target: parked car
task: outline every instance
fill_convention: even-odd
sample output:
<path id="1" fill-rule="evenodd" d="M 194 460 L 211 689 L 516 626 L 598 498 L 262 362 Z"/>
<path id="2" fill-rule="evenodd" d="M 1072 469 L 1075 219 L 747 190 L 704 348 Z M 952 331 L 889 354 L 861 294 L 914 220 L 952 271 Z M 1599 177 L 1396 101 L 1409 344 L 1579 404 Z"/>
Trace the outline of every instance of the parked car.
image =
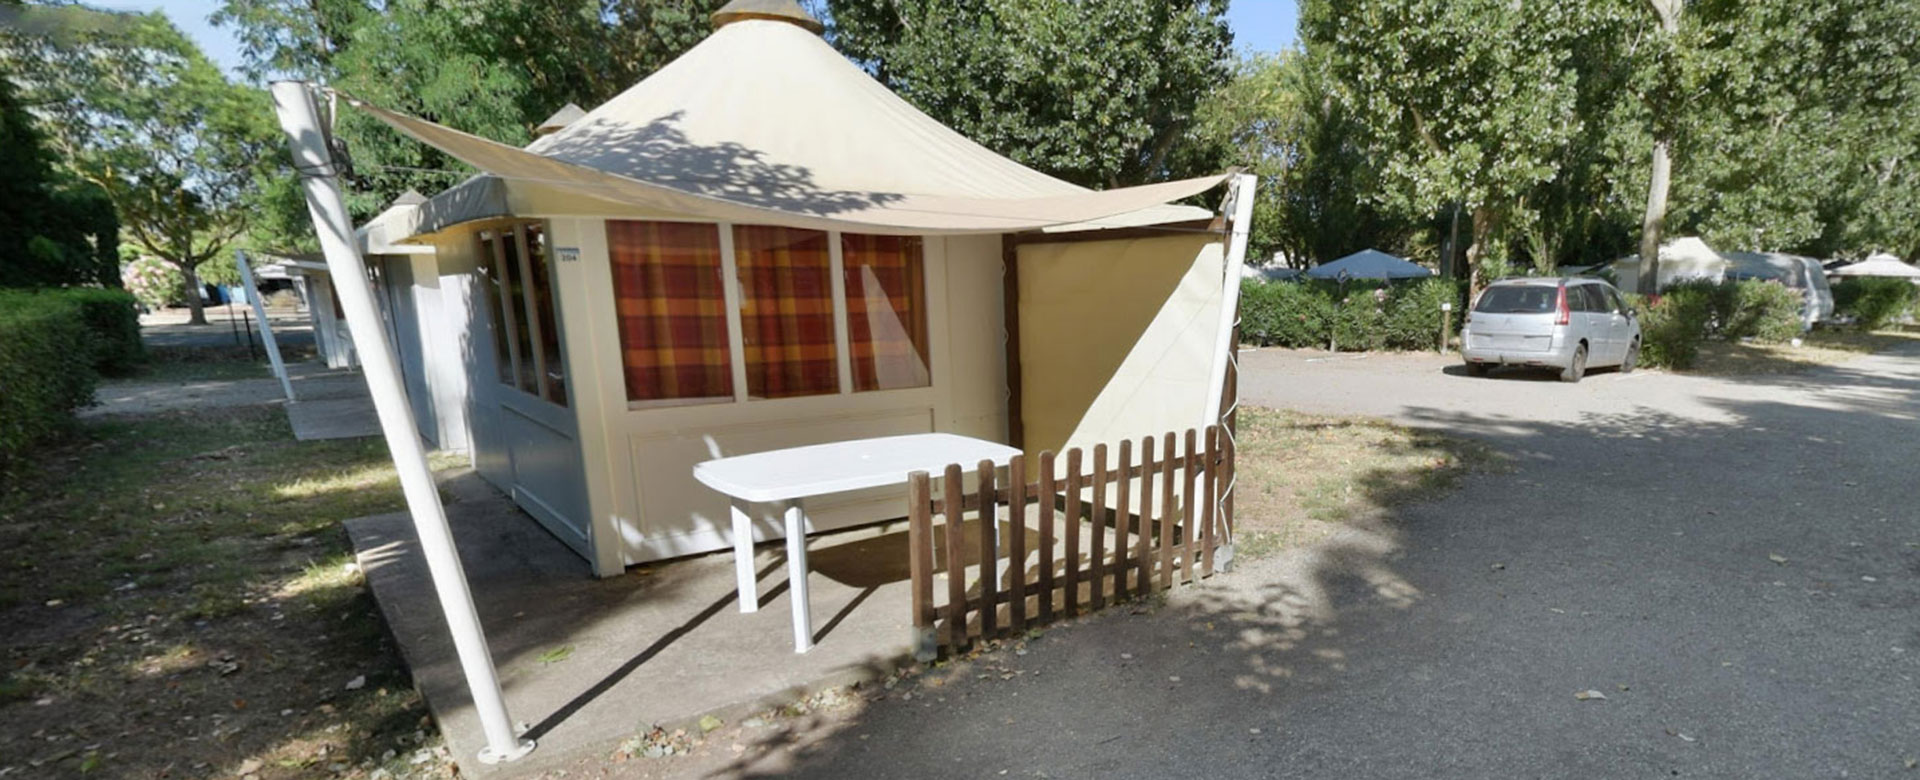
<path id="1" fill-rule="evenodd" d="M 1727 279 L 1755 279 L 1776 281 L 1801 293 L 1803 330 L 1812 328 L 1815 323 L 1831 320 L 1836 304 L 1822 265 L 1816 259 L 1779 253 L 1739 252 L 1723 252 L 1729 263 L 1726 273 Z"/>
<path id="2" fill-rule="evenodd" d="M 1604 281 L 1590 278 L 1562 278 L 1554 279 L 1512 279 L 1495 282 L 1482 291 L 1468 312 L 1462 335 L 1463 355 L 1469 374 L 1484 377 L 1492 367 L 1507 365 L 1558 369 L 1562 381 L 1578 382 L 1590 367 L 1617 366 L 1622 373 L 1633 370 L 1640 350 L 1641 331 L 1637 318 L 1618 290 Z"/>

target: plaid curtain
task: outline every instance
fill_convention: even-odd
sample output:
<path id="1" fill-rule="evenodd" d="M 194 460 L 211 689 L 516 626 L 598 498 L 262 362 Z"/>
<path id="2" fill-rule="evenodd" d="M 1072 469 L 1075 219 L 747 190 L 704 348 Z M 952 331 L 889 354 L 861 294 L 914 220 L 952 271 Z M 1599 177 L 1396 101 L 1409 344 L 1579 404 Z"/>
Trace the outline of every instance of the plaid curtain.
<path id="1" fill-rule="evenodd" d="M 610 220 L 606 222 L 628 397 L 632 401 L 696 398 L 728 398 L 733 394 L 718 227 L 708 224 Z"/>
<path id="2" fill-rule="evenodd" d="M 838 393 L 838 373 L 835 349 L 834 318 L 828 238 L 825 232 L 768 226 L 734 226 L 735 257 L 743 293 L 742 323 L 749 396 L 759 399 Z"/>
<path id="3" fill-rule="evenodd" d="M 842 234 L 842 245 L 854 390 L 861 391 L 924 387 L 930 385 L 927 318 L 921 238 L 915 237 Z"/>

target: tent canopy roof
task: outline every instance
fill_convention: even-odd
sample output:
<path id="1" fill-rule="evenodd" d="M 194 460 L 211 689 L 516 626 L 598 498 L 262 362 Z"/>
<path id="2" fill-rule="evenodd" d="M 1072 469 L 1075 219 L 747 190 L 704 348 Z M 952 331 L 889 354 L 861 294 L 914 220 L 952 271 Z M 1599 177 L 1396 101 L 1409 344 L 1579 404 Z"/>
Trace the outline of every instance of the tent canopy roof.
<path id="1" fill-rule="evenodd" d="M 1400 258 L 1374 249 L 1366 249 L 1308 270 L 1306 274 L 1309 278 L 1324 279 L 1339 279 L 1344 274 L 1348 279 L 1403 279 L 1424 278 L 1434 275 L 1431 270 Z"/>
<path id="2" fill-rule="evenodd" d="M 1920 278 L 1920 268 L 1901 261 L 1890 254 L 1880 253 L 1872 256 L 1861 262 L 1839 267 L 1827 272 L 1831 275 L 1846 277 L 1869 277 Z"/>
<path id="3" fill-rule="evenodd" d="M 841 56 L 817 35 L 789 20 L 767 19 L 766 2 L 739 2 L 715 16 L 721 26 L 701 43 L 648 78 L 522 150 L 355 101 L 357 105 L 405 133 L 513 184 L 531 183 L 646 214 L 897 234 L 1004 233 L 1075 224 L 1096 227 L 1184 222 L 1213 216 L 1207 209 L 1166 205 L 1223 183 L 1223 175 L 1097 192 L 1031 170 L 960 135 L 917 110 Z"/>

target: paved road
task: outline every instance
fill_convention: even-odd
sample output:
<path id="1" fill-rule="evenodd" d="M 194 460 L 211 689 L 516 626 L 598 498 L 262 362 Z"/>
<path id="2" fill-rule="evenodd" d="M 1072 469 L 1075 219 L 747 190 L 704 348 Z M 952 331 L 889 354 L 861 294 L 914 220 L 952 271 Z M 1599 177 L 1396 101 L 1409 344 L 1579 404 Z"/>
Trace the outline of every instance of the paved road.
<path id="1" fill-rule="evenodd" d="M 878 703 L 829 739 L 793 751 L 791 769 L 810 777 L 1253 777 L 1349 778 L 1622 777 L 1920 777 L 1907 767 L 1920 748 L 1920 525 L 1914 505 L 1920 348 L 1798 376 L 1718 381 L 1653 373 L 1594 376 L 1576 386 L 1518 378 L 1479 380 L 1446 372 L 1449 362 L 1423 356 L 1311 362 L 1291 353 L 1250 353 L 1244 390 L 1251 403 L 1384 415 L 1482 438 L 1515 457 L 1512 471 L 1471 478 L 1458 493 L 1301 551 L 1243 566 L 1238 574 L 1189 590 L 1152 616 L 1119 615 L 1049 633 L 1021 655 L 995 655 L 986 665 L 1012 670 Z M 1575 699 L 1591 688 L 1606 700 Z"/>

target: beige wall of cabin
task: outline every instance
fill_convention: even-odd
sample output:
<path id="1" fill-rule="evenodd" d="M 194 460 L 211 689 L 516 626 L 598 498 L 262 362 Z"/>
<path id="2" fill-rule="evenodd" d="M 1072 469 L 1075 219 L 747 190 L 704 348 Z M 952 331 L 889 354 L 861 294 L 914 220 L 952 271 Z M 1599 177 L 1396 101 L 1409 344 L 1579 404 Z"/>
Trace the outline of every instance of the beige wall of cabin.
<path id="1" fill-rule="evenodd" d="M 604 221 L 596 218 L 554 218 L 550 221 L 556 256 L 577 248 L 579 260 L 554 262 L 586 478 L 596 572 L 606 577 L 636 563 L 725 548 L 732 540 L 728 500 L 691 479 L 692 465 L 710 458 L 861 437 L 945 431 L 1005 442 L 1007 425 L 1002 274 L 999 236 L 931 237 L 926 240 L 932 387 L 690 406 L 630 408 L 628 404 Z M 884 490 L 809 501 L 809 516 L 816 531 L 901 516 L 905 507 L 899 491 Z M 756 539 L 781 536 L 776 507 L 757 512 Z"/>

